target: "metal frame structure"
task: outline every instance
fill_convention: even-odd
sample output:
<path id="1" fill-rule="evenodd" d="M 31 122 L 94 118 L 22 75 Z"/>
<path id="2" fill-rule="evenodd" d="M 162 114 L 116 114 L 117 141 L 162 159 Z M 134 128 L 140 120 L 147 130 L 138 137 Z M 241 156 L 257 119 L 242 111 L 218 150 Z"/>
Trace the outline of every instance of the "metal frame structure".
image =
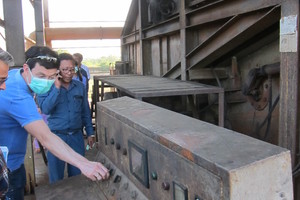
<path id="1" fill-rule="evenodd" d="M 280 76 L 272 80 L 273 89 L 280 95 L 279 106 L 273 114 L 271 129 L 271 143 L 290 149 L 291 153 L 293 166 L 299 163 L 300 141 L 299 135 L 300 129 L 299 117 L 300 111 L 299 84 L 299 1 L 289 0 L 285 1 L 281 0 L 237 0 L 233 1 L 217 0 L 195 0 L 171 1 L 177 3 L 177 9 L 166 18 L 157 21 L 157 16 L 151 19 L 151 9 L 160 2 L 154 1 L 133 0 L 130 9 L 122 35 L 122 61 L 130 63 L 131 70 L 138 74 L 189 80 L 192 76 L 194 81 L 201 82 L 207 81 L 203 73 L 214 70 L 228 68 L 233 57 L 237 58 L 238 62 L 239 80 L 245 80 L 247 74 L 251 69 L 274 63 L 280 63 Z M 258 122 L 263 121 L 262 115 L 267 115 L 267 108 L 256 115 L 254 109 L 249 109 L 250 103 L 239 101 L 239 103 L 229 105 L 230 118 L 234 121 L 235 130 L 255 137 L 251 132 L 253 120 L 247 119 L 251 115 L 256 116 Z M 229 73 L 226 79 L 219 80 L 225 91 L 225 103 L 229 94 L 239 98 L 242 87 L 238 84 L 226 84 L 233 83 L 234 75 Z M 299 191 L 299 179 L 295 178 L 295 191 Z M 294 199 L 300 199 L 300 195 L 296 194 Z M 233 116 L 237 111 L 239 115 Z"/>

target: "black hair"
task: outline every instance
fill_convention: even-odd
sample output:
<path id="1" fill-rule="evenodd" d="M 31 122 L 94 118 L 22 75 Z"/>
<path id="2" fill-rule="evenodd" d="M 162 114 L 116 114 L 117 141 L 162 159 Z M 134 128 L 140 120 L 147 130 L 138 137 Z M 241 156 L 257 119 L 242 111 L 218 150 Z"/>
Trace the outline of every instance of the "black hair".
<path id="1" fill-rule="evenodd" d="M 26 64 L 28 64 L 29 68 L 32 69 L 35 67 L 36 63 L 40 63 L 39 64 L 47 69 L 58 69 L 59 67 L 59 63 L 58 54 L 54 51 L 48 47 L 44 46 L 32 46 L 25 52 Z"/>
<path id="2" fill-rule="evenodd" d="M 78 53 L 74 53 L 73 56 L 77 57 L 81 60 L 79 61 L 82 62 L 83 58 L 82 54 Z"/>
<path id="3" fill-rule="evenodd" d="M 75 61 L 72 55 L 68 53 L 62 53 L 58 55 L 58 57 L 60 61 L 67 60 L 71 60 L 74 65 L 75 65 Z"/>
<path id="4" fill-rule="evenodd" d="M 64 60 L 71 60 L 74 65 L 75 65 L 75 61 L 76 62 L 72 55 L 67 53 L 62 53 L 58 55 L 60 62 Z M 82 81 L 82 73 L 81 75 L 79 68 L 77 72 L 76 71 L 78 78 L 79 76 L 80 81 Z"/>
<path id="5" fill-rule="evenodd" d="M 82 74 L 80 70 L 80 68 L 78 68 L 78 71 L 76 73 L 79 78 L 80 81 L 82 82 L 83 81 Z"/>

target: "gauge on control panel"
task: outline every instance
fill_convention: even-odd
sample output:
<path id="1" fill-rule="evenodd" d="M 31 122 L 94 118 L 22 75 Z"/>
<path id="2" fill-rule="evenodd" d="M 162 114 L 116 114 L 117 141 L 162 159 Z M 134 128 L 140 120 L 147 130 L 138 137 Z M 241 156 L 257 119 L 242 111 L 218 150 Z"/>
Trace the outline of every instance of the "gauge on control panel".
<path id="1" fill-rule="evenodd" d="M 175 182 L 173 182 L 173 200 L 188 200 L 188 193 L 187 189 L 183 186 Z"/>
<path id="2" fill-rule="evenodd" d="M 149 187 L 148 170 L 147 151 L 132 141 L 129 140 L 128 143 L 129 157 L 130 171 L 144 186 L 148 188 Z"/>

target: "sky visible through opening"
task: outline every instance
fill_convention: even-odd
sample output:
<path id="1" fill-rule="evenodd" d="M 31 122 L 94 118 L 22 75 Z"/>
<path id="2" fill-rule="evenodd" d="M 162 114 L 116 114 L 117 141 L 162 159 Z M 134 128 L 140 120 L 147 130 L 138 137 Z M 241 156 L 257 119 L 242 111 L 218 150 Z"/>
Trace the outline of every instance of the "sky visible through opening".
<path id="1" fill-rule="evenodd" d="M 49 15 L 50 27 L 123 27 L 126 19 L 131 2 L 131 0 L 48 0 L 49 8 Z M 74 40 L 52 41 L 52 46 L 54 50 L 63 49 L 71 53 L 79 52 L 83 54 L 85 58 L 99 58 L 103 56 L 110 56 L 108 55 L 120 56 L 120 40 L 100 40 Z M 29 0 L 22 0 L 24 23 L 24 35 L 28 37 L 31 32 L 35 31 L 34 16 L 33 8 Z M 3 6 L 1 1 L 0 6 L 1 8 L 0 15 L 3 20 Z M 0 31 L 1 35 L 4 35 L 3 27 Z M 1 47 L 4 44 L 0 43 Z"/>

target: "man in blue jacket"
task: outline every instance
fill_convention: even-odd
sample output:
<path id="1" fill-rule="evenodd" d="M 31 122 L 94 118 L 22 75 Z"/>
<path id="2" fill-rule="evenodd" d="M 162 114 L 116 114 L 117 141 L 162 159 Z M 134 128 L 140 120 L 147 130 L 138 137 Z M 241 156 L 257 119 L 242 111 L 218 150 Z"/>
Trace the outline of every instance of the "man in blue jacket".
<path id="1" fill-rule="evenodd" d="M 60 65 L 59 69 L 61 78 L 52 87 L 50 91 L 45 94 L 37 96 L 38 104 L 43 114 L 49 115 L 48 120 L 48 125 L 52 132 L 62 139 L 64 141 L 75 151 L 81 155 L 85 154 L 84 141 L 82 131 L 84 126 L 87 133 L 89 146 L 93 146 L 94 131 L 93 130 L 91 117 L 84 84 L 82 82 L 72 79 L 75 72 L 75 61 L 71 54 L 63 53 L 59 55 Z M 61 160 L 51 153 L 49 151 L 47 156 L 48 160 L 48 166 L 50 183 L 54 183 L 59 180 L 63 179 L 64 176 L 65 162 Z M 69 177 L 80 174 L 80 170 L 75 166 L 68 164 L 67 169 Z"/>

